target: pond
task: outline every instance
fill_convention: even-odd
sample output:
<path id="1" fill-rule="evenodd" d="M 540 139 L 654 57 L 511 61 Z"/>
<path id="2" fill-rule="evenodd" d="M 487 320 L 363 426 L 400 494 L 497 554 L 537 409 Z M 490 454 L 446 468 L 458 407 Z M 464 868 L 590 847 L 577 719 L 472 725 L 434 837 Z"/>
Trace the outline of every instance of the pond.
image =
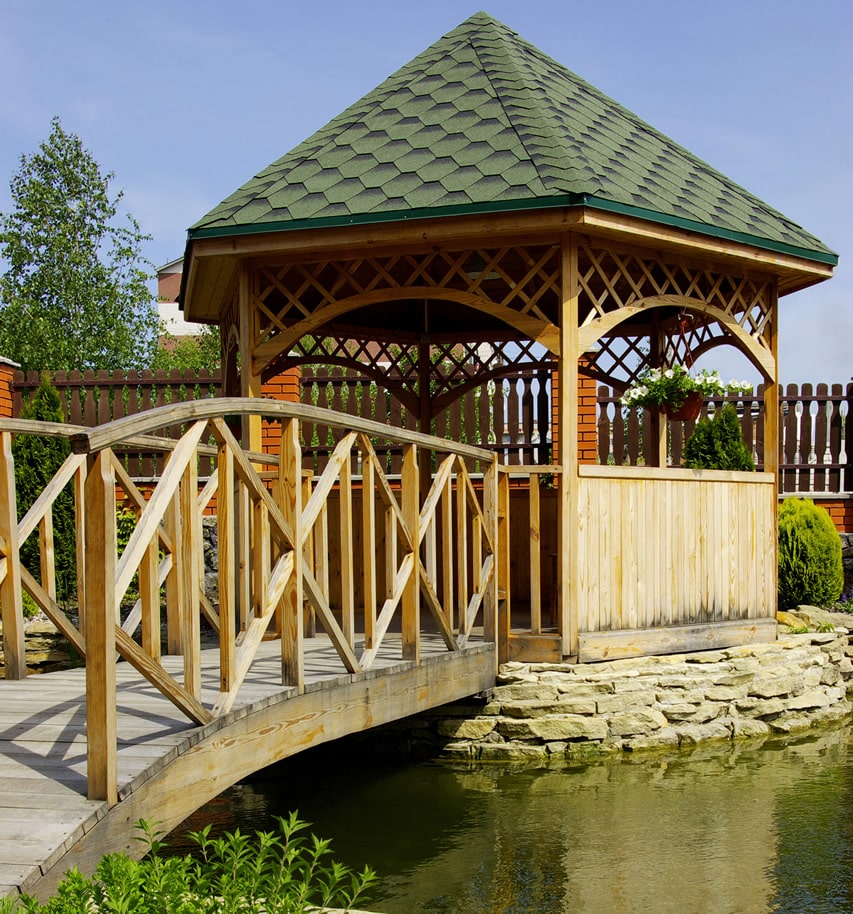
<path id="1" fill-rule="evenodd" d="M 853 910 L 853 782 L 851 730 L 845 727 L 804 740 L 700 748 L 688 754 L 630 756 L 584 764 L 544 768 L 482 766 L 470 768 L 418 762 L 379 763 L 354 743 L 343 741 L 276 765 L 215 799 L 185 823 L 170 839 L 176 849 L 185 847 L 183 833 L 213 821 L 216 831 L 238 827 L 243 831 L 271 827 L 273 817 L 297 809 L 316 834 L 332 839 L 333 857 L 357 868 L 369 863 L 383 878 L 370 907 L 386 914 L 643 914 L 763 914 L 767 912 L 836 914 Z"/>

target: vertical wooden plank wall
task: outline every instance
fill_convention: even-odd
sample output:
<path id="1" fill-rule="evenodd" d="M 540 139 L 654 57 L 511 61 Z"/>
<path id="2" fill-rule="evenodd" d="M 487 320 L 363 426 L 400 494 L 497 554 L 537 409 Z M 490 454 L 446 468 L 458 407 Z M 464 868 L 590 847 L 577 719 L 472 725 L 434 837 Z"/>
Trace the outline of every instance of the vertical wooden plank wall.
<path id="1" fill-rule="evenodd" d="M 616 631 L 750 619 L 772 619 L 775 615 L 775 491 L 773 474 L 703 471 L 701 480 L 688 470 L 623 470 L 613 467 L 581 467 L 579 517 L 583 533 L 579 551 L 580 607 L 579 627 L 582 632 Z"/>

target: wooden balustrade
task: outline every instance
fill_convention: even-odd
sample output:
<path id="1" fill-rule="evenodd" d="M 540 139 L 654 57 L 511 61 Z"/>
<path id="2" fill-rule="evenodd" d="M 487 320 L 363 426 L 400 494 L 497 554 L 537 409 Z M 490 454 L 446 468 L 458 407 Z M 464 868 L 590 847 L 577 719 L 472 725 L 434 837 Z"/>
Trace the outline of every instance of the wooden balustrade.
<path id="1" fill-rule="evenodd" d="M 89 429 L 9 420 L 0 431 L 0 584 L 8 677 L 25 675 L 22 645 L 22 592 L 28 593 L 86 661 L 89 797 L 116 800 L 115 658 L 122 657 L 197 725 L 231 711 L 262 640 L 276 633 L 281 641 L 282 685 L 304 690 L 304 642 L 316 621 L 330 639 L 344 673 L 370 670 L 393 624 L 402 632 L 402 659 L 418 663 L 423 632 L 437 633 L 449 651 L 462 651 L 478 625 L 485 640 L 495 640 L 498 474 L 496 457 L 481 449 L 296 404 L 220 399 L 162 407 Z M 70 434 L 73 452 L 20 523 L 16 519 L 11 434 Z M 63 488 L 71 483 L 78 496 L 76 518 L 78 570 L 83 596 L 78 624 L 58 605 L 52 575 L 52 505 Z M 279 456 L 246 453 L 231 432 L 226 417 L 260 415 L 283 426 Z M 316 478 L 302 474 L 299 423 L 322 423 L 342 433 L 322 473 Z M 219 543 L 219 603 L 215 607 L 203 592 L 201 515 L 215 497 Z M 127 443 L 166 453 L 165 470 L 152 488 L 143 493 L 132 480 L 118 454 Z M 218 640 L 220 692 L 211 707 L 201 703 L 200 670 L 202 616 Z M 390 479 L 371 441 L 380 435 L 403 449 L 401 478 Z M 40 580 L 19 564 L 18 545 L 38 528 L 42 554 Z M 117 555 L 116 493 L 135 513 L 135 523 L 121 555 Z M 183 676 L 169 674 L 161 659 L 161 593 L 165 594 L 166 651 L 183 653 Z M 420 461 L 437 467 L 430 489 L 421 491 Z M 129 612 L 121 613 L 133 580 L 138 581 L 138 596 Z M 177 441 L 152 434 L 179 425 L 185 430 Z M 209 480 L 198 480 L 201 460 L 216 464 Z M 470 465 L 483 469 L 482 480 L 472 481 Z"/>
<path id="2" fill-rule="evenodd" d="M 556 507 L 556 488 L 563 471 L 560 466 L 500 466 L 499 505 L 500 543 L 498 580 L 501 598 L 499 623 L 502 627 L 502 643 L 507 644 L 513 624 L 513 610 L 518 625 L 531 634 L 540 636 L 545 629 L 559 630 L 557 581 L 558 575 L 558 541 Z M 542 623 L 547 614 L 548 626 Z"/>

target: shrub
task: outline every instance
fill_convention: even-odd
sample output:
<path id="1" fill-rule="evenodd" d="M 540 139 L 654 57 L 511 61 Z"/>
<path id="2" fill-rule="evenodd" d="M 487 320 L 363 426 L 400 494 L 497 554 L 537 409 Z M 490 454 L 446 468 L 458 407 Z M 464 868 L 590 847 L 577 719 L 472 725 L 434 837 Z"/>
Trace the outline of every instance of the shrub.
<path id="1" fill-rule="evenodd" d="M 278 818 L 279 832 L 258 832 L 253 838 L 237 831 L 215 839 L 209 836 L 210 826 L 191 836 L 199 846 L 195 856 L 161 856 L 163 845 L 154 829 L 144 821 L 139 822 L 149 853 L 141 862 L 122 853 L 109 854 L 100 861 L 93 877 L 85 877 L 75 869 L 70 870 L 58 887 L 57 895 L 44 904 L 26 895 L 21 900 L 27 914 L 65 914 L 90 911 L 133 912 L 137 914 L 161 914 L 168 911 L 178 914 L 263 914 L 305 914 L 334 906 L 350 910 L 378 880 L 368 867 L 358 874 L 336 861 L 327 861 L 329 841 L 297 834 L 308 826 L 294 812 L 287 818 Z"/>
<path id="2" fill-rule="evenodd" d="M 684 466 L 696 469 L 704 468 L 726 470 L 755 471 L 755 466 L 752 457 L 743 440 L 741 428 L 737 413 L 733 405 L 725 404 L 716 410 L 712 418 L 704 418 L 699 421 L 685 446 L 684 455 Z"/>
<path id="3" fill-rule="evenodd" d="M 68 439 L 26 434 L 16 436 L 13 447 L 18 516 L 19 520 L 24 516 L 70 453 Z M 57 497 L 52 508 L 57 595 L 59 602 L 67 602 L 72 595 L 76 595 L 76 546 L 74 501 L 71 482 Z M 39 387 L 23 408 L 20 418 L 60 423 L 64 421 L 59 394 L 46 376 Z M 40 573 L 39 544 L 37 530 L 20 547 L 21 562 L 39 580 Z"/>
<path id="4" fill-rule="evenodd" d="M 787 498 L 780 507 L 778 519 L 778 595 L 780 608 L 788 608 L 802 603 L 822 606 L 830 605 L 839 599 L 843 586 L 843 569 L 840 537 L 827 511 L 809 499 Z"/>

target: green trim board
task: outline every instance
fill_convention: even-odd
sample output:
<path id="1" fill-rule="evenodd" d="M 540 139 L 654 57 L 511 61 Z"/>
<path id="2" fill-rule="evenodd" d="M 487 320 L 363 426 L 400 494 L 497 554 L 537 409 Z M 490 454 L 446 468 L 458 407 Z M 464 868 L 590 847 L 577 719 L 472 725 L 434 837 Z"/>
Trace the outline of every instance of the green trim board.
<path id="1" fill-rule="evenodd" d="M 368 214 L 273 223 L 259 223 L 242 226 L 223 226 L 190 230 L 190 240 L 210 238 L 233 237 L 267 233 L 358 225 L 380 224 L 434 218 L 449 218 L 457 216 L 494 214 L 506 212 L 578 206 L 631 216 L 643 220 L 806 259 L 832 266 L 837 265 L 839 257 L 831 252 L 818 252 L 757 237 L 714 226 L 709 226 L 677 217 L 671 217 L 607 200 L 585 197 L 581 201 L 567 195 L 564 199 L 554 198 L 499 203 L 483 206 L 459 206 L 376 214 Z"/>
<path id="2" fill-rule="evenodd" d="M 266 232 L 579 205 L 630 215 L 835 266 L 838 256 L 810 233 L 733 182 L 484 13 L 477 13 L 447 34 L 310 137 L 243 185 L 190 229 L 189 240 Z"/>

